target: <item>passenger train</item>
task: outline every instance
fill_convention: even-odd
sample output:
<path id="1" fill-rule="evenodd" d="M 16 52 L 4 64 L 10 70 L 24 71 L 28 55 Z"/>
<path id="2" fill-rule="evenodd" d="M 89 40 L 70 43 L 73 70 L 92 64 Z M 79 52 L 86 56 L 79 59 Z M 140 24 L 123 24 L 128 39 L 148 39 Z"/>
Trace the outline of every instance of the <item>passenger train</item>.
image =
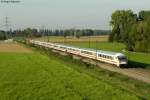
<path id="1" fill-rule="evenodd" d="M 127 65 L 128 63 L 128 61 L 125 55 L 121 53 L 120 53 L 105 51 L 90 49 L 79 48 L 65 45 L 57 44 L 58 43 L 43 42 L 34 40 L 30 40 L 29 42 L 36 45 L 42 46 L 56 50 L 65 52 L 76 55 L 88 58 L 102 62 L 103 62 L 115 65 L 119 67 L 123 65 Z"/>

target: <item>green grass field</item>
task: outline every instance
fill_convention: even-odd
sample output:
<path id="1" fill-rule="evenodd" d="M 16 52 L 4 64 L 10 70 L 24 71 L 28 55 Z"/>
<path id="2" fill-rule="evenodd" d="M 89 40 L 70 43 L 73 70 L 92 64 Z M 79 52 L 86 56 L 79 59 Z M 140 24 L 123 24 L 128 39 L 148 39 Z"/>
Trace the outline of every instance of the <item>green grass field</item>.
<path id="1" fill-rule="evenodd" d="M 63 99 L 68 100 L 118 100 L 135 100 L 140 99 L 135 95 L 131 93 L 121 89 L 106 82 L 99 80 L 88 75 L 84 73 L 81 73 L 70 67 L 72 65 L 68 65 L 68 63 L 62 62 L 61 59 L 57 59 L 57 60 L 52 57 L 49 57 L 43 54 L 41 54 L 37 52 L 34 52 L 30 53 L 0 53 L 0 99 L 3 100 L 55 100 L 59 100 Z"/>

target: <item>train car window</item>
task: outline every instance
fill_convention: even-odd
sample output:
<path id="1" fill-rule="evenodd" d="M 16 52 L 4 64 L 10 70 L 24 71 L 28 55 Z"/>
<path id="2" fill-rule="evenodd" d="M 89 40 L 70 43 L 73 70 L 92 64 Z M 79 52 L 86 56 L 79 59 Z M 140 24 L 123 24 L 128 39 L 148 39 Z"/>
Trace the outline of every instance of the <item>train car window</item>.
<path id="1" fill-rule="evenodd" d="M 105 56 L 107 60 L 108 57 L 109 56 Z"/>
<path id="2" fill-rule="evenodd" d="M 102 57 L 101 53 L 100 55 L 99 53 L 99 57 Z"/>
<path id="3" fill-rule="evenodd" d="M 127 60 L 126 57 L 122 56 L 118 56 L 118 58 L 121 62 L 121 60 L 124 61 L 125 60 L 126 61 Z"/>
<path id="4" fill-rule="evenodd" d="M 105 56 L 101 54 L 100 53 L 100 57 L 105 58 Z"/>
<path id="5" fill-rule="evenodd" d="M 113 57 L 109 58 L 112 60 L 113 60 Z"/>
<path id="6" fill-rule="evenodd" d="M 103 55 L 103 58 L 105 58 L 105 55 Z"/>
<path id="7" fill-rule="evenodd" d="M 105 57 L 108 59 L 108 56 Z"/>
<path id="8" fill-rule="evenodd" d="M 107 59 L 110 59 L 110 56 L 107 56 Z"/>
<path id="9" fill-rule="evenodd" d="M 69 50 L 73 51 L 77 51 L 75 49 L 69 48 Z"/>
<path id="10" fill-rule="evenodd" d="M 105 54 L 104 57 L 105 58 L 106 58 Z"/>
<path id="11" fill-rule="evenodd" d="M 61 47 L 59 48 L 66 49 L 65 47 Z"/>

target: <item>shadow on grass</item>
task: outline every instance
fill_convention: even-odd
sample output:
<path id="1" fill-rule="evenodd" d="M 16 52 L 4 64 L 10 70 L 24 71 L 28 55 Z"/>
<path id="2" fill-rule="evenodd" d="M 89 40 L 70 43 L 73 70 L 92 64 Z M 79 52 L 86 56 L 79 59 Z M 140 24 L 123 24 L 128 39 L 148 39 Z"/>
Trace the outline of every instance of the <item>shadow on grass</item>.
<path id="1" fill-rule="evenodd" d="M 150 68 L 150 64 L 147 64 L 139 62 L 133 61 L 129 61 L 128 64 L 129 65 L 125 68 L 141 68 L 145 69 Z"/>

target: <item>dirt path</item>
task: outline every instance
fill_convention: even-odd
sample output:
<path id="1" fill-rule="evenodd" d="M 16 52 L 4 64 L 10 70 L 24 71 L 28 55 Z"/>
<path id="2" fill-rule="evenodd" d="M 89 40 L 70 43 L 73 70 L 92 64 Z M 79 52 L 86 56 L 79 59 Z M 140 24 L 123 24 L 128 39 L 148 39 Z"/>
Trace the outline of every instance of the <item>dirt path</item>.
<path id="1" fill-rule="evenodd" d="M 118 68 L 110 65 L 106 65 L 101 63 L 97 64 L 102 68 L 115 72 L 120 73 L 127 76 L 131 77 L 135 79 L 140 80 L 147 83 L 150 83 L 150 70 L 138 68 Z"/>
<path id="2" fill-rule="evenodd" d="M 0 42 L 0 52 L 9 52 L 22 53 L 30 53 L 33 51 L 31 50 L 26 48 L 14 42 Z"/>

